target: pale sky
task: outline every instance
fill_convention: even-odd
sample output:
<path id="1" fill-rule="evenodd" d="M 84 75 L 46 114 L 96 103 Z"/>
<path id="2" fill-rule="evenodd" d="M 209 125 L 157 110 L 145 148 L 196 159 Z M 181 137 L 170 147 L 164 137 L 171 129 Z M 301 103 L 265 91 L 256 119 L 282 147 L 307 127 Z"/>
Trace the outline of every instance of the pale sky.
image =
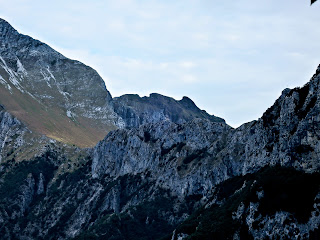
<path id="1" fill-rule="evenodd" d="M 21 33 L 29 35 L 46 43 L 67 57 L 78 60 L 96 69 L 105 81 L 107 87 L 113 97 L 128 93 L 136 93 L 142 96 L 155 92 L 180 100 L 184 95 L 190 97 L 201 108 L 212 114 L 224 118 L 231 126 L 236 127 L 246 122 L 258 119 L 267 108 L 271 106 L 284 88 L 301 86 L 308 82 L 320 62 L 320 1 L 311 6 L 309 0 L 240 0 L 232 1 L 210 0 L 119 0 L 115 1 L 103 0 L 57 0 L 53 1 L 27 0 L 0 0 L 0 17 L 6 20 Z"/>

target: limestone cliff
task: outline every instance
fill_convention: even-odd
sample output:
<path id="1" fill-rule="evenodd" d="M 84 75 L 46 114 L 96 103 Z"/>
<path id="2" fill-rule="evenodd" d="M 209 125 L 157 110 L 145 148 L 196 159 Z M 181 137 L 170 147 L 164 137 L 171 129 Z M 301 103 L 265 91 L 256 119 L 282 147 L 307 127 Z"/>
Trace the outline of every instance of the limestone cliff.
<path id="1" fill-rule="evenodd" d="M 224 120 L 201 111 L 187 96 L 179 101 L 157 94 L 141 98 L 137 95 L 127 95 L 112 99 L 101 79 L 94 70 L 78 62 L 67 59 L 43 43 L 18 33 L 6 22 L 0 20 L 0 101 L 5 106 L 0 108 L 0 239 L 129 239 L 169 239 L 173 240 L 194 239 L 318 239 L 320 218 L 320 177 L 319 173 L 320 143 L 320 67 L 308 83 L 301 88 L 285 89 L 280 96 L 261 118 L 234 129 L 227 125 Z M 48 138 L 40 133 L 71 143 L 75 139 L 85 146 L 96 141 L 98 137 L 81 138 L 92 130 L 107 134 L 94 148 L 83 149 Z M 40 126 L 35 128 L 33 121 Z"/>

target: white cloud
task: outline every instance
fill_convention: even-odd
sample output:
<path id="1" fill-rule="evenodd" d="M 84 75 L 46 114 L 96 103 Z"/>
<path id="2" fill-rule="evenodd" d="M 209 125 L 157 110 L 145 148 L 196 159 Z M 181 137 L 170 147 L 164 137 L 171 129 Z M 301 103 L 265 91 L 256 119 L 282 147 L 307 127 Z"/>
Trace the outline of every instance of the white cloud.
<path id="1" fill-rule="evenodd" d="M 183 68 L 184 68 L 188 69 L 196 67 L 196 64 L 194 62 L 188 61 L 182 61 L 184 62 L 180 62 L 179 65 Z"/>
<path id="2" fill-rule="evenodd" d="M 199 81 L 194 75 L 189 74 L 187 75 L 183 75 L 181 78 L 182 81 L 186 83 L 195 83 Z"/>

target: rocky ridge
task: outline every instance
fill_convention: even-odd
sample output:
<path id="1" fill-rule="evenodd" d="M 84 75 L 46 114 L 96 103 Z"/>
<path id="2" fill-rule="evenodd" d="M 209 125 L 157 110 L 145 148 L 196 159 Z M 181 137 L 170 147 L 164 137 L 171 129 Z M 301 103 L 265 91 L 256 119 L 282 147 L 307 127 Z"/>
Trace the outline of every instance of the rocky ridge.
<path id="1" fill-rule="evenodd" d="M 8 111 L 26 124 L 31 130 L 63 142 L 83 147 L 93 146 L 106 135 L 109 131 L 126 127 L 136 127 L 146 123 L 153 123 L 168 118 L 176 122 L 185 122 L 197 117 L 205 118 L 214 121 L 223 121 L 222 119 L 212 116 L 197 108 L 195 104 L 189 99 L 185 98 L 179 101 L 155 93 L 149 98 L 139 98 L 127 95 L 112 99 L 111 95 L 107 89 L 103 80 L 95 70 L 78 61 L 68 59 L 44 43 L 19 33 L 6 20 L 0 19 L 0 101 Z"/>
<path id="2" fill-rule="evenodd" d="M 173 195 L 181 199 L 196 195 L 202 196 L 200 201 L 205 202 L 214 196 L 214 186 L 234 177 L 255 173 L 264 167 L 273 167 L 278 166 L 308 173 L 317 173 L 319 169 L 319 133 L 318 135 L 320 105 L 319 98 L 320 69 L 318 68 L 311 81 L 301 88 L 286 89 L 272 107 L 268 109 L 260 119 L 243 125 L 237 129 L 233 129 L 224 123 L 216 123 L 201 119 L 194 120 L 185 124 L 176 124 L 171 121 L 164 121 L 157 124 L 143 126 L 137 129 L 129 130 L 118 130 L 110 134 L 96 146 L 93 157 L 92 176 L 98 178 L 105 175 L 116 178 L 130 174 L 140 174 L 153 181 L 155 186 L 167 190 Z M 315 216 L 317 210 L 310 214 L 310 221 L 302 225 L 294 219 L 290 213 L 279 211 L 274 213 L 271 219 L 259 220 L 264 227 L 259 230 L 250 228 L 250 220 L 245 221 L 253 238 L 259 239 L 265 236 L 267 227 L 271 233 L 277 225 L 272 225 L 279 221 L 286 228 L 299 232 L 294 238 L 308 238 L 310 233 L 317 228 L 319 219 Z M 282 237 L 282 227 L 274 236 Z M 205 203 L 210 205 L 215 204 L 215 199 Z M 316 195 L 312 200 L 316 204 L 318 200 Z M 247 218 L 253 218 L 254 212 L 249 214 Z M 248 205 L 249 209 L 254 208 L 255 205 Z"/>
<path id="3" fill-rule="evenodd" d="M 94 148 L 85 150 L 58 142 L 40 135 L 35 136 L 33 132 L 4 108 L 0 108 L 0 141 L 1 147 L 0 196 L 0 235 L 4 239 L 167 239 L 175 240 L 192 239 L 316 239 L 319 234 L 319 196 L 320 192 L 319 157 L 320 67 L 311 80 L 301 88 L 285 89 L 282 94 L 260 119 L 244 124 L 236 129 L 231 128 L 223 120 L 198 109 L 191 100 L 186 97 L 179 101 L 156 94 L 141 98 L 136 95 L 126 95 L 113 99 L 104 91 L 105 109 L 99 109 L 99 115 L 91 115 L 95 120 L 107 113 L 107 118 L 102 117 L 104 124 L 110 120 L 115 127 Z M 10 74 L 17 78 L 22 70 L 19 60 L 28 73 L 38 64 L 42 70 L 53 55 L 59 67 L 53 75 L 56 79 L 64 68 L 73 69 L 76 62 L 65 58 L 41 43 L 35 47 L 36 40 L 19 34 L 2 22 L 0 31 L 8 45 L 2 48 L 2 68 L 8 75 L 2 72 L 2 92 L 18 97 L 30 96 L 36 103 L 41 94 L 20 79 L 16 82 Z M 28 61 L 33 52 L 23 55 L 20 51 L 30 39 L 30 49 L 35 48 L 35 66 Z M 80 116 L 88 118 L 79 104 L 67 117 Z M 62 98 L 59 106 L 66 111 L 68 104 Z M 44 108 L 54 105 L 49 97 Z M 68 77 L 67 85 L 79 80 Z M 77 97 L 70 93 L 70 101 L 77 102 Z M 88 67 L 87 79 L 93 70 Z M 79 63 L 81 69 L 85 66 Z"/>
<path id="4" fill-rule="evenodd" d="M 127 128 L 134 128 L 144 124 L 161 122 L 167 119 L 175 123 L 181 124 L 190 121 L 195 118 L 207 119 L 213 122 L 224 122 L 224 120 L 216 116 L 210 115 L 203 110 L 200 110 L 191 99 L 187 97 L 183 97 L 180 101 L 177 101 L 172 98 L 161 95 L 156 93 L 152 93 L 149 97 L 141 97 L 135 94 L 127 94 L 113 99 L 113 104 L 114 110 L 123 120 Z"/>
<path id="5" fill-rule="evenodd" d="M 317 130 L 319 125 L 320 102 L 317 98 L 320 94 L 319 87 L 320 78 L 318 69 L 312 80 L 301 88 L 291 89 L 286 89 L 272 107 L 267 110 L 259 120 L 244 124 L 237 129 L 233 129 L 223 122 L 214 122 L 204 119 L 195 119 L 184 124 L 177 124 L 169 120 L 165 120 L 155 124 L 147 125 L 131 130 L 118 130 L 111 133 L 95 147 L 93 162 L 93 178 L 103 174 L 114 176 L 119 176 L 131 173 L 138 173 L 155 170 L 162 177 L 165 173 L 158 170 L 163 167 L 170 177 L 177 175 L 181 166 L 181 161 L 190 163 L 201 158 L 199 165 L 194 166 L 204 172 L 208 168 L 214 171 L 214 167 L 206 165 L 221 166 L 221 173 L 210 173 L 218 180 L 212 181 L 213 185 L 227 179 L 228 177 L 252 173 L 267 165 L 291 166 L 307 172 L 316 172 L 319 168 L 319 135 Z M 202 181 L 205 182 L 206 175 L 202 175 L 198 171 L 197 176 L 201 175 Z M 194 158 L 183 159 L 194 153 Z M 217 176 L 224 176 L 220 180 Z M 190 168 L 187 172 L 193 172 Z M 175 170 L 170 173 L 170 169 Z M 164 182 L 169 182 L 167 178 Z M 187 180 L 182 181 L 187 184 Z"/>

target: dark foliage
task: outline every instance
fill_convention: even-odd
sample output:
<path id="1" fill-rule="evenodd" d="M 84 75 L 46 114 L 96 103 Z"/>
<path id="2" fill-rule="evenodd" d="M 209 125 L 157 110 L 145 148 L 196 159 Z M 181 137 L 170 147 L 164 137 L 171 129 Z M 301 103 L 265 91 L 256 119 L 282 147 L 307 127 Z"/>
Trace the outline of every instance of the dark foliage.
<path id="1" fill-rule="evenodd" d="M 21 210 L 18 199 L 21 194 L 21 186 L 26 184 L 26 179 L 30 173 L 34 179 L 35 183 L 34 190 L 36 190 L 38 186 L 40 173 L 42 173 L 44 177 L 44 189 L 46 189 L 48 182 L 53 178 L 54 172 L 57 169 L 53 162 L 56 158 L 55 153 L 48 151 L 43 156 L 35 158 L 34 160 L 17 163 L 15 165 L 4 177 L 4 181 L 0 186 L 0 210 L 6 212 L 10 215 L 14 212 L 20 212 Z M 43 193 L 42 195 L 36 195 L 32 196 L 32 201 L 29 207 L 24 211 L 24 217 L 17 219 L 13 219 L 0 226 L 0 236 L 5 234 L 7 227 L 8 229 L 13 228 L 15 223 L 19 222 L 20 226 L 25 227 L 28 222 L 33 222 L 35 218 L 34 215 L 29 213 L 29 208 L 30 208 L 43 197 Z M 11 235 L 12 239 L 16 239 L 14 235 Z"/>
<path id="2" fill-rule="evenodd" d="M 40 173 L 42 173 L 45 179 L 44 183 L 47 184 L 52 177 L 56 168 L 53 164 L 50 158 L 54 158 L 55 157 L 51 152 L 47 152 L 44 156 L 38 157 L 32 161 L 24 161 L 16 164 L 16 165 L 10 172 L 5 175 L 3 183 L 0 186 L 0 202 L 4 201 L 4 199 L 9 199 L 16 196 L 19 192 L 19 186 L 23 185 L 24 181 L 27 179 L 27 175 L 31 173 L 37 184 L 39 180 Z"/>
<path id="3" fill-rule="evenodd" d="M 148 131 L 144 131 L 144 140 L 145 142 L 149 142 L 151 139 L 151 135 Z"/>
<path id="4" fill-rule="evenodd" d="M 285 211 L 293 214 L 298 221 L 302 223 L 306 222 L 309 218 L 313 207 L 313 202 L 320 186 L 320 173 L 308 174 L 289 168 L 274 167 L 276 168 L 267 168 L 259 175 L 257 175 L 257 181 L 264 191 L 265 197 L 261 199 L 259 209 L 262 215 L 271 215 L 278 211 Z"/>
<path id="5" fill-rule="evenodd" d="M 200 159 L 205 157 L 207 153 L 207 148 L 202 148 L 204 149 L 197 150 L 194 152 L 186 156 L 183 160 L 183 164 L 188 164 L 195 160 L 196 159 Z"/>
<path id="6" fill-rule="evenodd" d="M 167 154 L 178 145 L 174 144 L 169 148 L 165 148 L 161 147 L 161 155 L 162 157 Z"/>
<path id="7" fill-rule="evenodd" d="M 290 213 L 301 223 L 305 223 L 311 215 L 314 199 L 320 187 L 320 173 L 309 174 L 290 168 L 276 166 L 274 167 L 267 167 L 253 174 L 249 174 L 242 177 L 235 177 L 220 184 L 217 188 L 217 200 L 224 201 L 222 205 L 214 205 L 207 209 L 199 209 L 187 220 L 177 228 L 177 232 L 182 232 L 190 235 L 188 239 L 232 239 L 234 232 L 239 231 L 241 239 L 253 239 L 248 233 L 248 230 L 242 222 L 232 219 L 232 212 L 235 212 L 241 202 L 248 206 L 250 202 L 259 202 L 258 212 L 263 216 L 267 215 L 271 216 L 278 211 L 285 211 Z M 264 191 L 264 197 L 259 200 L 256 193 L 262 190 Z M 313 240 L 319 235 L 319 231 L 316 230 L 311 234 Z"/>
<path id="8" fill-rule="evenodd" d="M 150 142 L 154 143 L 158 140 L 154 138 L 153 138 L 151 134 L 149 133 L 151 132 L 145 131 L 144 130 L 144 134 L 143 141 L 146 142 Z"/>
<path id="9" fill-rule="evenodd" d="M 299 100 L 295 108 L 295 110 L 299 119 L 300 120 L 306 117 L 307 113 L 314 107 L 317 100 L 317 97 L 315 96 L 312 97 L 307 104 L 304 109 L 303 106 L 304 106 L 309 93 L 309 84 L 308 84 L 301 88 L 297 88 L 291 91 L 295 91 L 298 92 L 299 96 Z"/>
<path id="10" fill-rule="evenodd" d="M 121 239 L 132 240 L 150 240 L 159 239 L 173 231 L 173 226 L 169 225 L 166 219 L 159 217 L 159 212 L 164 211 L 171 211 L 172 207 L 172 202 L 170 198 L 160 197 L 153 201 L 144 203 L 136 207 L 130 209 L 130 214 L 126 213 L 118 214 L 108 214 L 98 219 L 89 229 L 78 236 L 74 239 L 80 240 L 85 239 L 116 239 L 123 240 Z"/>
<path id="11" fill-rule="evenodd" d="M 297 105 L 296 106 L 296 111 L 302 108 L 309 93 L 309 84 L 306 85 L 301 88 L 296 88 L 292 91 L 294 91 L 298 92 L 299 96 L 299 100 Z"/>
<path id="12" fill-rule="evenodd" d="M 276 119 L 278 119 L 280 115 L 281 106 L 280 99 L 279 99 L 274 103 L 275 104 L 266 110 L 266 111 L 261 118 L 262 118 L 263 122 L 263 126 L 266 127 L 273 127 L 275 124 Z"/>

